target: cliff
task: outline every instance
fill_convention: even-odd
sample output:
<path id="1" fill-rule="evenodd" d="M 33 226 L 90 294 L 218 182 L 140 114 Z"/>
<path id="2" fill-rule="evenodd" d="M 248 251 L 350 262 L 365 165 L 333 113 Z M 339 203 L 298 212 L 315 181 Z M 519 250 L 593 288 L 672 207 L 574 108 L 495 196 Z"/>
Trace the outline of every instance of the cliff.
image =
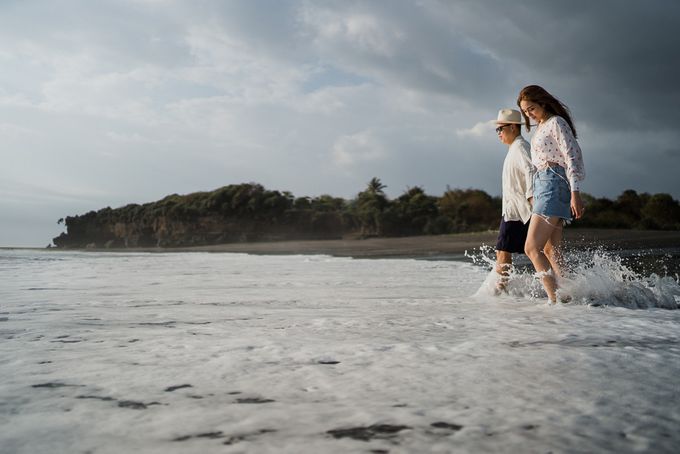
<path id="1" fill-rule="evenodd" d="M 353 229 L 352 219 L 344 214 L 344 200 L 325 196 L 315 199 L 304 198 L 296 200 L 288 193 L 267 190 L 255 183 L 227 186 L 211 192 L 197 193 L 182 196 L 174 194 L 159 201 L 142 205 L 132 204 L 116 209 L 106 208 L 81 215 L 65 217 L 64 222 L 68 231 L 53 239 L 55 246 L 65 248 L 80 248 L 93 247 L 104 248 L 193 246 L 234 242 L 310 239 L 336 239 Z"/>

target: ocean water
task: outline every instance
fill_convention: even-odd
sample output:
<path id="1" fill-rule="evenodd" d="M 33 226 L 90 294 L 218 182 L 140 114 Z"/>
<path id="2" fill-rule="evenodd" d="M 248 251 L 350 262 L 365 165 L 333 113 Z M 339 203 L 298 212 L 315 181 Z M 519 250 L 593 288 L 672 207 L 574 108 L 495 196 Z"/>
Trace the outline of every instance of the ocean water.
<path id="1" fill-rule="evenodd" d="M 520 452 L 524 453 L 629 452 L 676 452 L 680 443 L 680 310 L 680 289 L 676 276 L 632 271 L 619 257 L 598 252 L 575 259 L 562 288 L 572 297 L 570 304 L 549 305 L 531 273 L 519 266 L 507 294 L 496 296 L 484 251 L 472 252 L 466 261 L 364 260 L 318 256 L 255 256 L 236 254 L 181 253 L 145 254 L 0 250 L 0 453 L 331 453 Z"/>

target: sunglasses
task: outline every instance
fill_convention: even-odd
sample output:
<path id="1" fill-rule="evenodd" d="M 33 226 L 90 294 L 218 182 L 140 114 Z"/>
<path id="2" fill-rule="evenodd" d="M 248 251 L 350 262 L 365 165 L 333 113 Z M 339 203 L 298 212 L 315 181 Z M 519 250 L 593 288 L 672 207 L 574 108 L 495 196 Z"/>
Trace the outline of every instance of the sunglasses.
<path id="1" fill-rule="evenodd" d="M 509 124 L 504 124 L 506 125 L 502 125 L 496 128 L 495 129 L 496 133 L 500 133 L 505 127 L 510 126 L 512 126 Z"/>

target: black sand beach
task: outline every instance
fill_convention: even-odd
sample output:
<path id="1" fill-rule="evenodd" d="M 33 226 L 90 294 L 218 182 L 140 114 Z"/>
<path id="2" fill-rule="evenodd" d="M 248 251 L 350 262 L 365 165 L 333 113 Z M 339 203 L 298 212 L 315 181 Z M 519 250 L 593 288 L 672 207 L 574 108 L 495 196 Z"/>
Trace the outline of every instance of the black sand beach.
<path id="1" fill-rule="evenodd" d="M 264 254 L 303 254 L 307 255 L 320 254 L 341 257 L 370 258 L 397 258 L 401 257 L 418 258 L 453 258 L 462 257 L 465 251 L 471 251 L 483 245 L 495 246 L 497 231 L 482 232 L 445 235 L 360 239 L 233 243 L 204 246 L 169 248 L 105 249 L 110 251 L 179 252 L 210 252 Z M 680 231 L 623 230 L 611 229 L 567 229 L 565 231 L 565 245 L 569 248 L 601 248 L 612 251 L 623 250 L 644 250 L 676 248 L 680 247 Z"/>

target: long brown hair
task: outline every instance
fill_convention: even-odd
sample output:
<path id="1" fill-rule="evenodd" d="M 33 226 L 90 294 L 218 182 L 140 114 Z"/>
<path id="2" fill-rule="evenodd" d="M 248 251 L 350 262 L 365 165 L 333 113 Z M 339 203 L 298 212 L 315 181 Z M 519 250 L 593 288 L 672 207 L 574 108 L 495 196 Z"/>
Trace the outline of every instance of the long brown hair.
<path id="1" fill-rule="evenodd" d="M 529 118 L 521 108 L 520 101 L 526 101 L 538 104 L 550 114 L 561 116 L 568 123 L 575 139 L 577 135 L 568 107 L 548 92 L 543 88 L 537 85 L 530 85 L 525 87 L 521 90 L 517 100 L 517 104 L 525 120 L 527 131 L 529 131 L 531 127 Z"/>

